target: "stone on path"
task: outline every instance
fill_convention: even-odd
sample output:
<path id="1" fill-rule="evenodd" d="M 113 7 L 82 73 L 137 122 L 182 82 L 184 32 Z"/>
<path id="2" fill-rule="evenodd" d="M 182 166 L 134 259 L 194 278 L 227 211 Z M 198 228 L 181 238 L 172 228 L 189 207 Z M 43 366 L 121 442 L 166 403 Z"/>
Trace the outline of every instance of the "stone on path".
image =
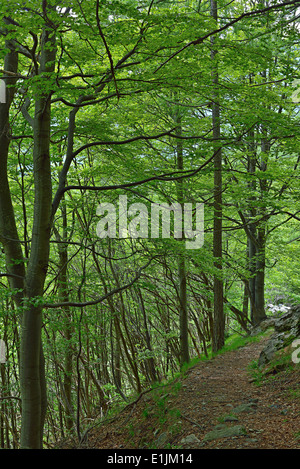
<path id="1" fill-rule="evenodd" d="M 252 412 L 255 410 L 256 406 L 254 403 L 244 403 L 246 404 L 241 404 L 233 409 L 232 410 L 233 413 Z"/>
<path id="2" fill-rule="evenodd" d="M 200 442 L 200 440 L 193 434 L 191 434 L 181 440 L 181 444 L 199 444 Z"/>
<path id="3" fill-rule="evenodd" d="M 229 427 L 218 425 L 215 429 L 211 431 L 204 436 L 204 441 L 210 441 L 218 439 L 223 438 L 233 437 L 246 435 L 246 430 L 243 426 L 239 425 L 234 425 L 236 426 Z"/>

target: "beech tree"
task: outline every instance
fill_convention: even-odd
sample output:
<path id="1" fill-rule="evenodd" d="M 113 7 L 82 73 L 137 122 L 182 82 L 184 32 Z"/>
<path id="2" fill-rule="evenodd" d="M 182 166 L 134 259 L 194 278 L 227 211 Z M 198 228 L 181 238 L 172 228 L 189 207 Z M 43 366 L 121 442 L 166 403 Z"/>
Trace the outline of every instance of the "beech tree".
<path id="1" fill-rule="evenodd" d="M 19 341 L 17 332 L 20 325 L 20 344 L 17 353 L 10 352 L 15 360 L 19 360 L 20 370 L 11 374 L 14 385 L 20 380 L 19 392 L 3 398 L 21 400 L 22 413 L 20 448 L 43 448 L 45 423 L 49 404 L 59 415 L 63 432 L 76 430 L 79 440 L 83 435 L 81 421 L 83 415 L 90 417 L 96 404 L 90 396 L 95 388 L 102 415 L 108 409 L 113 391 L 126 400 L 128 391 L 142 392 L 143 386 L 165 377 L 194 356 L 218 351 L 224 345 L 226 305 L 242 330 L 265 317 L 265 287 L 268 241 L 276 229 L 275 217 L 280 217 L 280 225 L 299 220 L 298 209 L 289 209 L 298 166 L 296 110 L 287 101 L 289 80 L 296 77 L 298 30 L 295 23 L 300 1 L 270 2 L 210 2 L 211 9 L 203 2 L 128 1 L 122 2 L 68 2 L 68 6 L 52 1 L 29 0 L 21 3 L 14 0 L 1 6 L 2 79 L 6 86 L 6 99 L 0 106 L 0 238 L 5 258 L 1 263 L 2 297 L 5 337 L 13 330 L 14 343 Z M 95 230 L 96 208 L 103 196 L 113 203 L 122 190 L 133 202 L 136 197 L 152 202 L 163 196 L 165 201 L 202 201 L 206 207 L 206 241 L 202 250 L 184 253 L 173 240 L 127 239 L 97 239 Z M 244 286 L 254 311 L 250 317 L 236 302 L 240 285 Z M 272 38 L 279 22 L 286 35 L 283 40 L 274 40 L 266 51 L 257 38 Z M 14 410 L 11 414 L 11 426 L 7 436 L 1 434 L 1 442 L 10 446 L 10 434 L 15 446 L 18 435 Z M 242 52 L 245 43 L 254 54 L 249 64 L 237 58 L 235 50 Z M 282 175 L 275 164 L 286 153 L 292 161 Z M 55 376 L 56 396 L 50 399 L 46 371 Z M 284 52 L 286 47 L 292 48 L 289 66 L 285 69 Z M 63 435 L 56 435 L 56 425 L 50 420 L 52 442 Z M 268 91 L 268 103 L 264 101 L 255 87 Z M 13 311 L 13 322 L 8 326 L 6 310 Z M 9 387 L 2 366 L 1 383 Z M 254 64 L 264 73 L 254 75 Z M 238 189 L 247 187 L 247 196 Z M 285 194 L 289 194 L 289 202 L 283 201 Z M 61 370 L 61 346 L 64 365 Z M 249 108 L 243 109 L 245 99 Z"/>

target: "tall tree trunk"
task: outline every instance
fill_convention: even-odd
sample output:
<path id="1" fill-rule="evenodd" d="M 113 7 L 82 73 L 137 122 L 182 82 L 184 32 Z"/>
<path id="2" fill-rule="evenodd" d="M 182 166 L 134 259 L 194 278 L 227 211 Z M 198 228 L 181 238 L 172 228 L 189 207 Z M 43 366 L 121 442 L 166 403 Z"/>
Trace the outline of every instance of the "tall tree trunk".
<path id="1" fill-rule="evenodd" d="M 212 348 L 214 352 L 218 351 L 224 344 L 225 321 L 224 316 L 223 286 L 222 273 L 222 152 L 219 146 L 220 133 L 220 117 L 219 94 L 219 80 L 217 60 L 217 51 L 215 48 L 215 37 L 212 37 L 211 42 L 212 76 L 213 94 L 212 117 L 214 148 L 214 215 L 213 238 L 213 253 L 215 260 L 215 267 L 217 272 L 214 276 L 214 310 L 213 339 Z M 216 0 L 211 0 L 211 15 L 217 23 L 218 20 L 218 9 Z"/>
<path id="2" fill-rule="evenodd" d="M 250 200 L 250 205 L 249 218 L 250 220 L 248 230 L 249 230 L 248 243 L 248 249 L 249 269 L 250 275 L 249 282 L 250 304 L 250 313 L 251 321 L 254 322 L 255 308 L 255 294 L 256 272 L 256 223 L 251 220 L 255 220 L 256 214 L 256 195 L 255 197 L 256 184 L 255 178 L 256 166 L 255 134 L 253 130 L 249 134 L 250 139 L 248 159 L 248 172 L 251 176 L 251 179 L 249 183 L 249 190 L 251 195 Z M 251 77 L 250 82 L 251 84 Z"/>
<path id="3" fill-rule="evenodd" d="M 0 200 L 0 241 L 3 247 L 4 252 L 9 285 L 13 293 L 13 298 L 17 307 L 22 307 L 23 303 L 25 279 L 25 261 L 17 227 L 8 178 L 8 157 L 10 141 L 10 133 L 9 114 L 15 91 L 16 79 L 11 77 L 14 75 L 4 75 L 3 79 L 6 85 L 6 101 L 0 105 Z M 7 48 L 11 50 L 6 56 L 4 62 L 4 69 L 15 74 L 18 72 L 18 54 L 14 49 L 10 41 L 6 41 Z"/>
<path id="4" fill-rule="evenodd" d="M 50 156 L 50 113 L 51 109 L 49 93 L 43 93 L 36 99 L 34 123 L 34 148 L 33 152 L 35 197 L 31 249 L 27 271 L 25 289 L 26 293 L 21 332 L 20 377 L 22 405 L 21 448 L 38 449 L 42 447 L 43 429 L 47 403 L 44 363 L 41 338 L 42 318 L 42 307 L 37 300 L 43 297 L 44 283 L 48 268 L 51 224 L 51 207 L 52 194 Z M 45 28 L 41 40 L 41 50 L 39 74 L 41 78 L 43 73 L 53 71 L 56 56 L 55 37 L 52 30 Z M 48 78 L 44 77 L 46 90 Z"/>
<path id="5" fill-rule="evenodd" d="M 187 285 L 186 262 L 184 252 L 180 250 L 178 256 L 178 268 L 179 290 L 179 311 L 180 333 L 180 367 L 185 363 L 189 363 L 190 359 L 188 337 L 188 312 L 187 289 Z M 184 169 L 182 140 L 178 139 L 176 148 L 177 158 L 177 168 L 180 172 Z M 177 202 L 183 206 L 184 200 L 183 180 L 179 179 L 177 182 Z M 179 108 L 178 107 L 176 118 L 176 134 L 179 138 L 182 133 L 181 121 Z"/>
<path id="6" fill-rule="evenodd" d="M 16 224 L 9 183 L 8 178 L 8 156 L 10 141 L 9 111 L 14 97 L 16 80 L 10 76 L 3 75 L 3 79 L 6 85 L 6 102 L 0 104 L 0 202 L 0 241 L 3 247 L 5 256 L 7 274 L 10 287 L 14 292 L 14 298 L 17 306 L 21 306 L 23 296 L 25 273 L 25 268 L 22 249 Z M 4 63 L 4 67 L 7 72 L 18 73 L 18 52 L 12 51 L 7 54 Z"/>
<path id="7" fill-rule="evenodd" d="M 266 247 L 266 222 L 268 217 L 263 205 L 260 211 L 261 220 L 259 223 L 257 230 L 257 242 L 256 265 L 255 294 L 255 310 L 254 323 L 257 324 L 266 318 L 265 309 L 265 269 Z M 265 172 L 267 169 L 267 160 L 270 149 L 270 145 L 267 139 L 265 128 L 262 128 L 263 136 L 261 144 L 261 151 L 260 170 Z M 267 193 L 267 182 L 263 177 L 260 181 L 261 200 L 264 201 Z"/>

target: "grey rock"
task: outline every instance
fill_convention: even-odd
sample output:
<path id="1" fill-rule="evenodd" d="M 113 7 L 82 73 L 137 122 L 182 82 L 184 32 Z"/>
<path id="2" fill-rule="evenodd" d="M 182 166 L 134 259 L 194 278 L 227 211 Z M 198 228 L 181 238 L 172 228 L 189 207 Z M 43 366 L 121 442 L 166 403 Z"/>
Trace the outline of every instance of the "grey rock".
<path id="1" fill-rule="evenodd" d="M 246 404 L 241 404 L 233 409 L 232 412 L 235 413 L 249 412 L 253 412 L 255 410 L 256 406 L 256 404 L 252 403 L 244 403 Z"/>
<path id="2" fill-rule="evenodd" d="M 292 307 L 289 311 L 278 318 L 275 319 L 274 326 L 274 332 L 265 347 L 262 351 L 259 358 L 258 362 L 259 368 L 266 366 L 274 357 L 276 352 L 284 348 L 290 344 L 296 339 L 300 337 L 300 305 Z"/>
<path id="3" fill-rule="evenodd" d="M 168 438 L 168 434 L 164 432 L 165 433 L 161 433 L 155 442 L 155 445 L 160 448 L 167 442 Z"/>
<path id="4" fill-rule="evenodd" d="M 290 311 L 284 314 L 275 321 L 274 327 L 276 332 L 285 332 L 293 329 L 294 328 L 298 328 L 300 325 L 300 306 L 297 306 L 292 308 L 291 307 Z"/>
<path id="5" fill-rule="evenodd" d="M 235 425 L 235 426 L 218 429 L 215 429 L 208 433 L 204 436 L 204 441 L 210 441 L 223 438 L 234 437 L 246 435 L 246 430 L 243 426 L 239 425 Z"/>
<path id="6" fill-rule="evenodd" d="M 230 415 L 228 415 L 224 417 L 224 422 L 231 422 L 238 421 L 238 418 L 234 416 Z"/>
<path id="7" fill-rule="evenodd" d="M 181 444 L 186 445 L 184 444 L 188 444 L 191 445 L 196 444 L 196 445 L 200 443 L 200 441 L 196 436 L 195 434 L 191 434 L 181 440 Z"/>
<path id="8" fill-rule="evenodd" d="M 269 329 L 274 327 L 276 319 L 275 317 L 271 317 L 264 320 L 257 325 L 252 328 L 250 334 L 250 336 L 255 336 Z"/>
<path id="9" fill-rule="evenodd" d="M 247 438 L 247 440 L 246 441 L 250 443 L 257 443 L 258 441 L 258 439 L 254 438 Z"/>
<path id="10" fill-rule="evenodd" d="M 214 430 L 220 430 L 228 428 L 226 424 L 217 424 L 214 428 Z"/>

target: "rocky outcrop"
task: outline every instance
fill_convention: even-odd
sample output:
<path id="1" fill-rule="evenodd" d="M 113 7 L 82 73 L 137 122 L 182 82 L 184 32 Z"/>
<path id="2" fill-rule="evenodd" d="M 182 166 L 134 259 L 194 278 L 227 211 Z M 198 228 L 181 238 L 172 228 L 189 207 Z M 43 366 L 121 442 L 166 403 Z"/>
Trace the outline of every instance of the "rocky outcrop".
<path id="1" fill-rule="evenodd" d="M 261 352 L 258 363 L 259 367 L 263 367 L 269 363 L 274 357 L 277 351 L 286 347 L 292 343 L 295 340 L 300 338 L 300 305 L 290 307 L 288 312 L 278 317 L 269 318 L 261 323 L 255 333 L 265 330 L 270 327 L 274 327 L 274 334 L 270 338 L 266 346 Z"/>

